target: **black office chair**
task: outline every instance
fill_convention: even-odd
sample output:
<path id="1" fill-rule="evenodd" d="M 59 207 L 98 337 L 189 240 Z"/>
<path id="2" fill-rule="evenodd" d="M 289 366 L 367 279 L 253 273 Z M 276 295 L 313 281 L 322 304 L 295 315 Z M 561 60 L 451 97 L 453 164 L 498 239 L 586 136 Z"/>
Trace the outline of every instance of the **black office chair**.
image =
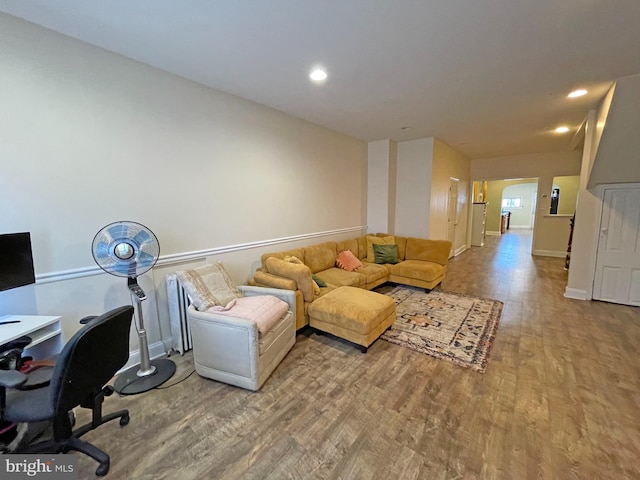
<path id="1" fill-rule="evenodd" d="M 65 345 L 57 360 L 48 386 L 33 390 L 17 390 L 27 379 L 26 374 L 13 370 L 0 371 L 0 419 L 18 423 L 28 423 L 52 421 L 53 438 L 21 448 L 14 453 L 66 453 L 72 450 L 82 452 L 100 462 L 95 474 L 100 476 L 108 474 L 110 460 L 108 454 L 89 443 L 79 439 L 82 435 L 104 423 L 120 417 L 120 426 L 129 424 L 129 411 L 121 410 L 102 417 L 102 405 L 105 396 L 113 394 L 113 388 L 105 384 L 127 363 L 129 355 L 129 335 L 133 312 L 133 306 L 122 306 L 92 319 L 77 332 Z M 92 409 L 92 422 L 73 431 L 73 416 L 70 411 L 77 406 Z"/>

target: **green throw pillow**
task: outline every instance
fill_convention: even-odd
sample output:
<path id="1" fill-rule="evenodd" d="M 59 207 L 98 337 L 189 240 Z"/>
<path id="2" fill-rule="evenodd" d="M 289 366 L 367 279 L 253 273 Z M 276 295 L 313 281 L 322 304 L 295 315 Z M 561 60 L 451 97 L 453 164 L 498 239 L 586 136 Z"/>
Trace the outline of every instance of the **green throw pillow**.
<path id="1" fill-rule="evenodd" d="M 395 245 L 385 245 L 373 244 L 374 255 L 376 264 L 395 264 L 399 263 L 398 254 L 398 246 L 394 244 Z"/>
<path id="2" fill-rule="evenodd" d="M 326 282 L 316 275 L 314 274 L 312 274 L 312 278 L 319 287 L 325 287 L 327 286 Z"/>

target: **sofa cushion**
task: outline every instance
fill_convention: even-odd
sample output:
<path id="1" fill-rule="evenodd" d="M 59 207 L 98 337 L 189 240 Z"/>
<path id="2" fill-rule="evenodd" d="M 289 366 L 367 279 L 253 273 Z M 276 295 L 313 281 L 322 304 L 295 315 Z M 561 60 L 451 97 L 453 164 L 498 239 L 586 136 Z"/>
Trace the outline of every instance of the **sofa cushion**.
<path id="1" fill-rule="evenodd" d="M 336 261 L 336 266 L 350 272 L 355 270 L 363 266 L 362 262 L 357 258 L 351 250 L 345 250 L 338 253 Z"/>
<path id="2" fill-rule="evenodd" d="M 298 257 L 294 256 L 285 256 L 283 260 L 286 262 L 300 265 L 304 265 L 304 264 Z M 312 284 L 314 296 L 318 295 L 320 292 L 320 285 L 313 278 L 313 274 L 312 277 L 313 281 Z"/>
<path id="3" fill-rule="evenodd" d="M 358 240 L 355 238 L 347 240 L 339 241 L 336 242 L 336 251 L 339 252 L 346 250 L 350 250 L 356 257 L 360 258 L 359 253 Z"/>
<path id="4" fill-rule="evenodd" d="M 387 265 L 391 274 L 397 276 L 417 279 L 427 282 L 431 282 L 437 279 L 444 274 L 445 267 L 439 264 L 432 262 L 427 262 L 419 260 L 405 260 L 398 264 L 394 265 Z"/>
<path id="5" fill-rule="evenodd" d="M 441 265 L 447 265 L 451 247 L 451 242 L 446 240 L 432 240 L 409 237 L 407 243 L 405 257 L 406 260 L 420 260 L 430 262 L 435 262 Z"/>
<path id="6" fill-rule="evenodd" d="M 366 277 L 358 272 L 348 272 L 342 269 L 335 267 L 333 267 L 318 273 L 319 276 L 329 284 L 336 286 L 345 286 L 364 287 L 366 284 Z"/>
<path id="7" fill-rule="evenodd" d="M 264 270 L 268 271 L 266 264 L 266 260 L 271 257 L 280 258 L 278 259 L 283 259 L 288 256 L 292 256 L 296 257 L 304 262 L 304 253 L 302 248 L 297 248 L 289 250 L 280 252 L 265 253 L 261 257 L 261 265 Z"/>
<path id="8" fill-rule="evenodd" d="M 391 245 L 395 244 L 395 240 L 394 236 L 389 236 L 383 237 L 372 235 L 367 235 L 367 254 L 366 261 L 370 263 L 375 263 L 375 255 L 373 249 L 373 244 L 386 245 Z"/>
<path id="9" fill-rule="evenodd" d="M 375 259 L 375 264 L 395 264 L 399 263 L 398 254 L 398 247 L 396 244 L 390 245 L 382 245 L 374 244 L 373 247 Z"/>
<path id="10" fill-rule="evenodd" d="M 302 265 L 304 264 L 301 259 L 295 256 L 285 256 L 283 259 L 285 262 L 297 264 Z"/>
<path id="11" fill-rule="evenodd" d="M 406 247 L 407 237 L 397 236 L 399 235 L 394 235 L 395 243 L 398 247 L 398 256 L 399 260 L 404 260 L 405 258 Z M 383 237 L 391 235 L 387 233 L 377 233 L 376 236 L 380 236 Z"/>
<path id="12" fill-rule="evenodd" d="M 367 255 L 367 239 L 366 241 L 367 236 L 365 235 L 360 237 L 356 238 L 358 245 L 358 251 L 357 255 L 361 260 L 366 261 Z M 355 253 L 356 253 L 355 250 L 351 250 Z"/>
<path id="13" fill-rule="evenodd" d="M 295 280 L 283 277 L 259 269 L 254 273 L 253 282 L 250 282 L 251 285 L 268 287 L 296 291 L 298 288 Z"/>
<path id="14" fill-rule="evenodd" d="M 313 301 L 314 296 L 313 283 L 310 270 L 306 265 L 302 265 L 286 262 L 279 258 L 271 257 L 266 260 L 266 266 L 269 272 L 270 273 L 284 277 L 296 281 L 297 287 L 302 293 L 305 301 Z"/>
<path id="15" fill-rule="evenodd" d="M 366 282 L 367 285 L 371 284 L 383 279 L 389 275 L 389 270 L 385 265 L 381 265 L 373 263 L 364 262 L 362 268 L 358 269 L 358 273 L 359 273 L 365 276 Z"/>
<path id="16" fill-rule="evenodd" d="M 337 252 L 336 249 L 336 243 L 331 241 L 332 242 L 325 242 L 307 247 L 304 247 L 304 262 L 310 269 L 312 273 L 317 273 L 333 267 L 335 266 L 335 261 Z"/>

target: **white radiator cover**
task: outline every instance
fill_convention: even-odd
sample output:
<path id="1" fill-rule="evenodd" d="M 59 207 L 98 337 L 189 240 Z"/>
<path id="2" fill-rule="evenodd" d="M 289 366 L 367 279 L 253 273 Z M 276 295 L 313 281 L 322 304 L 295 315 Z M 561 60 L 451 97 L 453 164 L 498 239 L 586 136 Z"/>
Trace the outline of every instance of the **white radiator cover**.
<path id="1" fill-rule="evenodd" d="M 186 313 L 187 309 L 191 302 L 188 296 L 178 281 L 176 274 L 167 274 L 166 279 L 168 304 L 170 325 L 172 338 L 172 348 L 182 355 L 187 351 L 192 350 L 192 342 L 191 331 Z"/>

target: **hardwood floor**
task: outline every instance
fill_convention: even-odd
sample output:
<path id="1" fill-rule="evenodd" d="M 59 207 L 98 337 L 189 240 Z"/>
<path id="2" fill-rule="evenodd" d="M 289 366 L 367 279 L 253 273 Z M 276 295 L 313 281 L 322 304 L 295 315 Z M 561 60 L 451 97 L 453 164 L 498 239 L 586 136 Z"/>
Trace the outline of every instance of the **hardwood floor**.
<path id="1" fill-rule="evenodd" d="M 192 375 L 176 386 L 131 397 L 108 397 L 104 412 L 126 407 L 131 411 L 131 423 L 122 429 L 115 421 L 85 436 L 112 456 L 109 478 L 124 479 L 528 479 L 640 479 L 640 309 L 633 307 L 563 298 L 567 277 L 563 259 L 530 256 L 531 232 L 513 230 L 500 237 L 488 237 L 484 247 L 475 247 L 452 260 L 441 289 L 502 300 L 505 306 L 486 374 L 479 374 L 380 340 L 363 355 L 357 348 L 330 335 L 300 334 L 296 345 L 259 392 L 254 393 Z M 169 385 L 192 372 L 191 356 L 172 356 L 179 368 Z M 95 462 L 79 455 L 80 478 L 94 478 Z M 80 423 L 89 416 L 79 415 Z"/>

